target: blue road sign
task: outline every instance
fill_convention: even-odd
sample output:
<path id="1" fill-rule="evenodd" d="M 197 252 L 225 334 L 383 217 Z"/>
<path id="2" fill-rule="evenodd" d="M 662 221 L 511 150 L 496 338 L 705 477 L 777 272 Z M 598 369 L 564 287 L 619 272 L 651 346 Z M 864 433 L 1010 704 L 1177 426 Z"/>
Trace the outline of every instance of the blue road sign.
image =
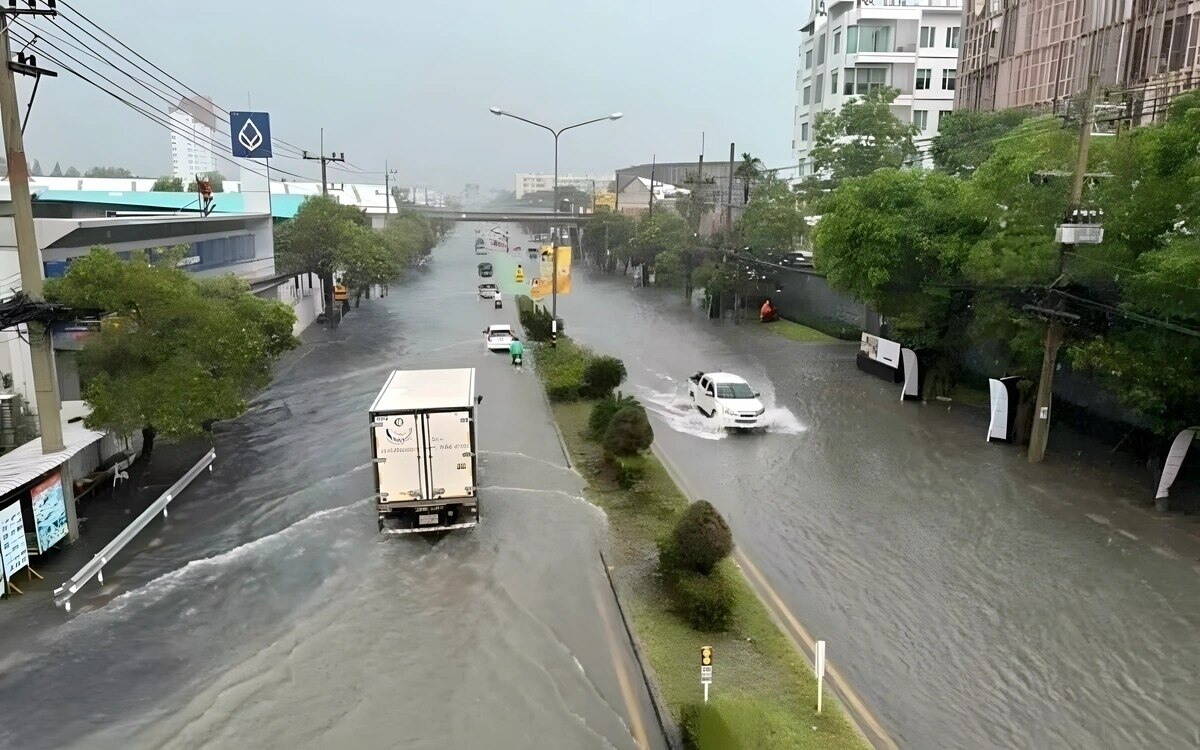
<path id="1" fill-rule="evenodd" d="M 232 153 L 235 158 L 262 159 L 269 158 L 273 155 L 270 128 L 269 114 L 265 112 L 230 112 L 230 129 L 232 144 Z"/>

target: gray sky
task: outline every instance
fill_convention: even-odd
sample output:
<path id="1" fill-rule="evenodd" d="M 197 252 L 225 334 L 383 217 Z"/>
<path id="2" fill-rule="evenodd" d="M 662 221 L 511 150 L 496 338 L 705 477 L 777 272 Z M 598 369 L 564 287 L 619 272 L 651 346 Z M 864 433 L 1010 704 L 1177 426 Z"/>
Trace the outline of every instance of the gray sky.
<path id="1" fill-rule="evenodd" d="M 467 181 L 511 190 L 514 172 L 552 170 L 551 135 L 518 121 L 488 114 L 491 105 L 558 127 L 621 110 L 625 119 L 568 131 L 560 142 L 561 173 L 611 173 L 615 168 L 641 162 L 694 160 L 706 131 L 707 159 L 727 159 L 730 141 L 777 167 L 789 163 L 800 8 L 783 0 L 427 0 L 207 0 L 68 0 L 74 7 L 153 62 L 228 110 L 251 108 L 271 112 L 273 135 L 315 152 L 324 126 L 326 150 L 344 151 L 348 161 L 370 172 L 382 172 L 385 158 L 406 183 L 430 184 L 457 193 Z M 99 164 L 120 165 L 147 176 L 170 173 L 168 131 L 65 72 L 56 79 L 43 79 L 26 133 L 27 151 L 48 173 L 56 161 L 83 169 Z M 278 159 L 271 164 L 316 178 L 314 164 Z M 62 18 L 56 22 L 111 59 L 118 59 Z M 382 177 L 342 177 L 331 173 L 331 180 L 382 181 Z M 165 109 L 166 103 L 137 88 L 137 93 Z M 112 78 L 114 73 L 67 49 Z M 21 83 L 21 104 L 28 100 L 29 84 Z M 86 27 L 87 23 L 65 7 L 63 12 Z"/>

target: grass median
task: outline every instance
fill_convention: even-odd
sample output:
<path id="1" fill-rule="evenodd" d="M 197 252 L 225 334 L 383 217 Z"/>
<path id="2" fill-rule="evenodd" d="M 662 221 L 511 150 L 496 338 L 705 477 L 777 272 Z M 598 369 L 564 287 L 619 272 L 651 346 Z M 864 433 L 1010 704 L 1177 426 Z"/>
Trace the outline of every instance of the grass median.
<path id="1" fill-rule="evenodd" d="M 840 750 L 869 747 L 827 690 L 823 714 L 815 713 L 816 684 L 810 665 L 778 627 L 731 559 L 722 560 L 714 574 L 724 578 L 732 591 L 733 608 L 729 627 L 723 632 L 698 632 L 676 613 L 671 590 L 659 573 L 657 541 L 669 533 L 689 504 L 664 467 L 651 453 L 640 456 L 641 477 L 626 489 L 615 475 L 612 461 L 592 435 L 588 422 L 595 400 L 580 398 L 570 390 L 592 355 L 563 336 L 556 348 L 538 347 L 534 362 L 552 400 L 553 412 L 578 470 L 588 479 L 587 497 L 608 515 L 612 552 L 609 560 L 637 634 L 669 710 L 697 750 L 836 748 Z M 714 647 L 714 674 L 710 704 L 703 708 L 699 671 L 699 647 Z"/>
<path id="2" fill-rule="evenodd" d="M 774 333 L 794 341 L 809 343 L 821 343 L 834 342 L 840 340 L 818 330 L 789 320 L 779 319 L 767 325 L 768 329 Z"/>

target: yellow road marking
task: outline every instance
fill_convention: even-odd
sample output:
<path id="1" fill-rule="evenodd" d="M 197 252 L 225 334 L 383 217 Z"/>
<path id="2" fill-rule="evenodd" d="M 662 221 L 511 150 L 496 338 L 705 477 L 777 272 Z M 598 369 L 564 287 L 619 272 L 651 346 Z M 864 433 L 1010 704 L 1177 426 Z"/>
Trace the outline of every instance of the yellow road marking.
<path id="1" fill-rule="evenodd" d="M 642 718 L 639 705 L 633 692 L 627 671 L 614 637 L 615 631 L 605 603 L 601 597 L 597 587 L 593 587 L 593 593 L 599 610 L 604 621 L 613 665 L 616 672 L 618 681 L 629 715 L 632 726 L 633 737 L 639 748 L 643 750 L 649 750 L 650 746 Z"/>
<path id="2" fill-rule="evenodd" d="M 856 720 L 868 726 L 888 750 L 898 750 L 898 745 L 892 740 L 879 721 L 836 668 L 827 659 L 826 671 L 850 705 Z M 785 619 L 794 632 L 810 651 L 815 652 L 815 640 L 792 613 L 768 582 L 765 577 L 740 549 L 734 554 L 740 566 L 747 570 L 770 599 L 772 604 Z"/>

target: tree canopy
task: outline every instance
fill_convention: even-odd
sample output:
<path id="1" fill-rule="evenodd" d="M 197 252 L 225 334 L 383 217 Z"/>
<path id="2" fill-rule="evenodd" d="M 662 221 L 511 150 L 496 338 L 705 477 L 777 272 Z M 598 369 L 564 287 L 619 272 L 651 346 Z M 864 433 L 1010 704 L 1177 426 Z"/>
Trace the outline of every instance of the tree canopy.
<path id="1" fill-rule="evenodd" d="M 800 249 L 800 242 L 808 232 L 806 212 L 799 195 L 784 181 L 771 176 L 755 187 L 750 201 L 739 220 L 738 229 L 743 242 L 757 255 L 767 251 L 784 253 Z"/>
<path id="2" fill-rule="evenodd" d="M 183 182 L 181 178 L 175 177 L 164 176 L 158 178 L 151 187 L 151 191 L 172 192 L 183 192 Z"/>
<path id="3" fill-rule="evenodd" d="M 97 166 L 89 169 L 82 175 L 86 178 L 132 178 L 136 175 L 124 168 L 109 166 Z M 66 176 L 73 176 L 69 174 Z"/>
<path id="4" fill-rule="evenodd" d="M 251 394 L 269 381 L 273 361 L 299 343 L 291 333 L 296 319 L 289 306 L 250 295 L 247 283 L 233 276 L 201 280 L 176 267 L 184 251 L 167 251 L 151 264 L 141 252 L 126 263 L 109 249 L 97 247 L 71 264 L 65 277 L 46 280 L 46 298 L 79 309 L 101 310 L 107 315 L 103 329 L 88 342 L 81 354 L 80 369 L 86 384 L 82 394 L 93 410 L 85 422 L 90 428 L 109 429 L 125 437 L 142 428 L 167 438 L 180 438 L 200 434 L 209 421 L 235 418 L 244 412 Z"/>
<path id="5" fill-rule="evenodd" d="M 848 178 L 865 176 L 876 170 L 886 168 L 900 168 L 909 162 L 918 153 L 912 138 L 920 131 L 916 127 L 898 120 L 889 107 L 899 94 L 898 90 L 890 88 L 877 88 L 864 95 L 847 100 L 839 110 L 828 110 L 818 113 L 814 126 L 814 143 L 811 154 L 815 171 L 829 174 L 836 182 Z"/>

